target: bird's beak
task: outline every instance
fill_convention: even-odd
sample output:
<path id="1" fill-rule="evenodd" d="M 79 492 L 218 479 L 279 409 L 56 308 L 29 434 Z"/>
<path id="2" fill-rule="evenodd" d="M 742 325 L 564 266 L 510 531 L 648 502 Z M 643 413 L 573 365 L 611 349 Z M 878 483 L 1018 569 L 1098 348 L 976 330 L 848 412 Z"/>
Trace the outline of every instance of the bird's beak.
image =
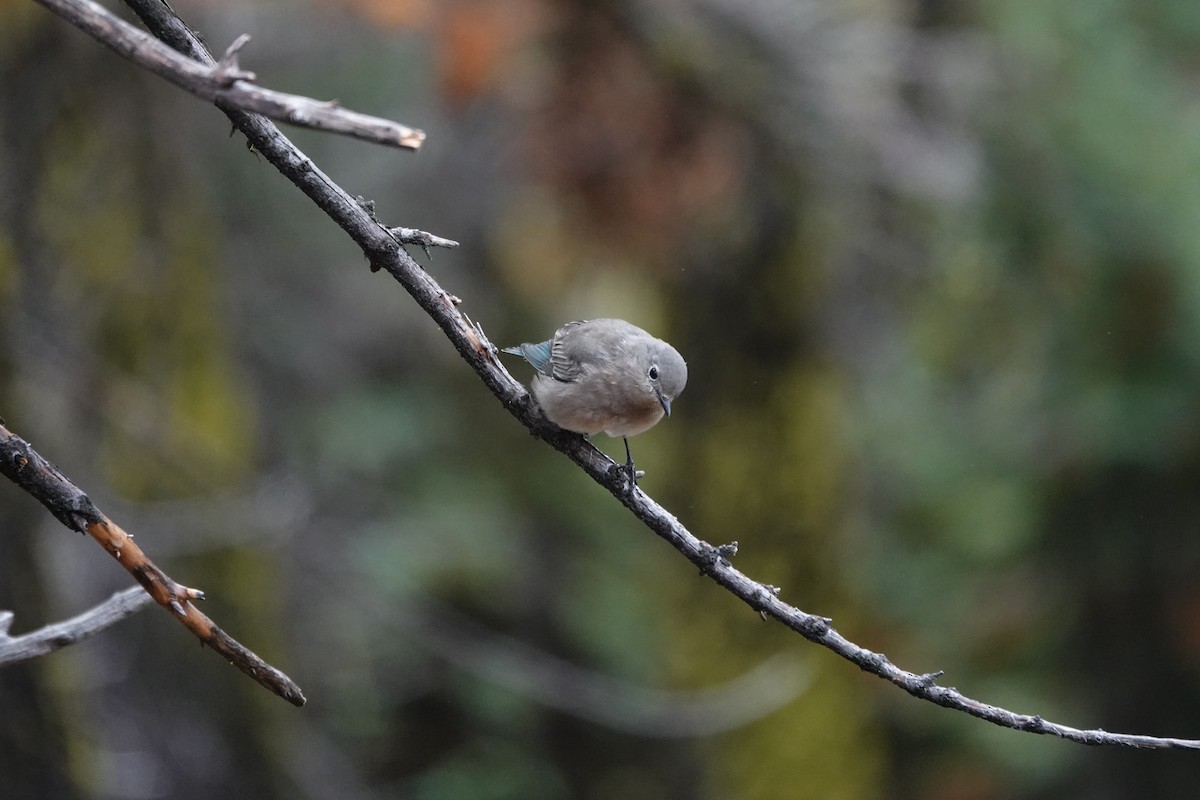
<path id="1" fill-rule="evenodd" d="M 667 417 L 670 417 L 671 413 L 671 404 L 670 399 L 660 392 L 656 392 L 658 399 Z"/>

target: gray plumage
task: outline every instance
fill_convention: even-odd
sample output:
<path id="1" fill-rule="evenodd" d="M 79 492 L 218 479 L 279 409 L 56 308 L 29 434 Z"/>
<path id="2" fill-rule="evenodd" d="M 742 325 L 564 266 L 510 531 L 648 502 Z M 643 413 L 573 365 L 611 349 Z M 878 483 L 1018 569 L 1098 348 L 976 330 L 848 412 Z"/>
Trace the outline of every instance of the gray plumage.
<path id="1" fill-rule="evenodd" d="M 551 421 L 565 429 L 586 434 L 604 432 L 613 437 L 628 437 L 646 431 L 670 413 L 672 403 L 684 389 L 687 379 L 687 366 L 680 354 L 672 346 L 624 320 L 596 319 L 568 323 L 559 329 L 549 341 L 506 348 L 505 352 L 520 355 L 537 370 L 530 387 L 533 395 Z"/>

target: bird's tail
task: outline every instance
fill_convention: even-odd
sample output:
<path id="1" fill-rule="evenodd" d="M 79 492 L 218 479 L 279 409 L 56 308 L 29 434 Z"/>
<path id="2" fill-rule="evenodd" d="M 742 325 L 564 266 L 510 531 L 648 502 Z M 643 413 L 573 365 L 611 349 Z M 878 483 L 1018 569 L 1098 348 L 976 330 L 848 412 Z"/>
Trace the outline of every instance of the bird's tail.
<path id="1" fill-rule="evenodd" d="M 518 346 L 503 348 L 503 352 L 521 356 L 538 371 L 548 374 L 551 357 L 551 340 L 537 344 L 524 343 Z"/>

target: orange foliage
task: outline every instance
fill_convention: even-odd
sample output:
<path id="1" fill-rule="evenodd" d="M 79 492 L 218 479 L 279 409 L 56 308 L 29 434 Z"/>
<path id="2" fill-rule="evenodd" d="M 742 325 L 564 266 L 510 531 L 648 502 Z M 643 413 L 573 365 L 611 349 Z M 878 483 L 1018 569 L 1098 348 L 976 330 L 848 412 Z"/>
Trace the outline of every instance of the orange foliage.
<path id="1" fill-rule="evenodd" d="M 512 62 L 512 55 L 536 36 L 540 26 L 541 4 L 535 0 L 464 0 L 440 6 L 434 34 L 439 44 L 437 65 L 443 96 L 452 106 L 462 106 L 492 88 L 504 77 Z"/>
<path id="2" fill-rule="evenodd" d="M 351 11 L 381 25 L 389 27 L 406 27 L 417 28 L 425 26 L 429 21 L 431 10 L 431 0 L 338 0 L 338 4 L 346 7 Z"/>
<path id="3" fill-rule="evenodd" d="M 697 226 L 729 214 L 742 192 L 749 145 L 745 129 L 730 117 L 720 114 L 706 98 L 691 94 L 667 76 L 646 45 L 600 14 L 579 14 L 555 34 L 557 66 L 528 145 L 535 172 L 558 188 L 581 199 L 606 238 L 614 236 L 631 245 L 650 249 L 677 241 Z"/>

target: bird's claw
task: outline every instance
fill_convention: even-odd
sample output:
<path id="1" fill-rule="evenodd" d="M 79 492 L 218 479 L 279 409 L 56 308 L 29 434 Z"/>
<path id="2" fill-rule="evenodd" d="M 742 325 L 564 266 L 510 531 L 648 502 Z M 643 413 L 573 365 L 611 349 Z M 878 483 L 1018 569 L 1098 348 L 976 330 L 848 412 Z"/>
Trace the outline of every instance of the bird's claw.
<path id="1" fill-rule="evenodd" d="M 619 463 L 613 464 L 609 467 L 610 473 L 616 473 L 622 480 L 625 485 L 625 491 L 630 492 L 637 487 L 637 480 L 645 476 L 646 473 L 642 470 L 638 470 L 630 461 L 623 464 Z"/>
<path id="2" fill-rule="evenodd" d="M 627 487 L 627 491 L 631 491 L 636 488 L 638 479 L 645 476 L 645 472 L 641 470 L 637 470 L 632 460 L 627 438 L 623 437 L 625 446 L 627 459 L 624 465 L 621 466 L 628 481 Z"/>
<path id="3" fill-rule="evenodd" d="M 627 451 L 627 460 L 623 467 L 629 480 L 631 490 L 637 486 L 637 480 L 645 476 L 645 471 L 636 469 L 631 457 Z"/>

